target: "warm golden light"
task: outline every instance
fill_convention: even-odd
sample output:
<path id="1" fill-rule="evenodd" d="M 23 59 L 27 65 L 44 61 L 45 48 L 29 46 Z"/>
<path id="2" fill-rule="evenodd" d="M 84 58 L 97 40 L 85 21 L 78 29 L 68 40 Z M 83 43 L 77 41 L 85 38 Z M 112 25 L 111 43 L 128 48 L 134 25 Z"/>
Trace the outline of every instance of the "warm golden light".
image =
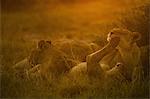
<path id="1" fill-rule="evenodd" d="M 0 18 L 1 18 L 0 37 L 0 98 L 29 98 L 64 99 L 83 99 L 128 98 L 149 98 L 149 26 L 150 18 L 149 14 L 150 6 L 150 0 L 1 0 L 1 5 Z"/>

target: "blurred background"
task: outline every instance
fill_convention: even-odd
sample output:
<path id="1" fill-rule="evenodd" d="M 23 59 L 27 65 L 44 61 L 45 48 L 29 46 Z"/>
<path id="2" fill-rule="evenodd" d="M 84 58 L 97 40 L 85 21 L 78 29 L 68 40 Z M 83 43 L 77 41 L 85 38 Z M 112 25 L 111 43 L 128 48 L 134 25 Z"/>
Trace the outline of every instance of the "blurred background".
<path id="1" fill-rule="evenodd" d="M 2 35 L 2 41 L 1 45 L 3 50 L 3 54 L 7 54 L 14 57 L 6 57 L 11 60 L 11 64 L 21 59 L 19 57 L 24 57 L 33 46 L 40 39 L 56 39 L 66 37 L 73 39 L 80 39 L 89 41 L 93 41 L 99 43 L 105 43 L 107 34 L 112 28 L 117 27 L 121 27 L 126 28 L 132 31 L 136 31 L 142 33 L 142 39 L 138 43 L 139 46 L 143 46 L 148 45 L 149 39 L 149 26 L 150 22 L 149 15 L 149 4 L 150 6 L 149 0 L 91 0 L 35 0 L 29 0 L 31 1 L 23 0 L 1 0 L 1 20 L 2 25 L 1 29 Z M 8 55 L 4 55 L 4 57 L 6 56 Z"/>
<path id="2" fill-rule="evenodd" d="M 150 16 L 150 0 L 0 0 L 1 4 L 1 16 L 0 14 L 1 20 L 1 41 L 0 46 L 1 48 L 0 55 L 2 71 L 7 73 L 12 65 L 28 56 L 29 52 L 36 46 L 37 41 L 43 39 L 50 40 L 54 40 L 62 38 L 77 39 L 84 40 L 88 42 L 94 42 L 98 44 L 106 44 L 106 38 L 107 34 L 112 28 L 117 27 L 121 27 L 129 29 L 129 30 L 138 32 L 142 34 L 142 39 L 138 43 L 143 52 L 142 57 L 145 73 L 145 75 L 148 75 L 149 69 L 149 48 L 149 38 Z M 9 94 L 3 93 L 4 96 Z M 10 95 L 15 93 L 9 93 Z M 7 88 L 6 86 L 3 88 Z"/>

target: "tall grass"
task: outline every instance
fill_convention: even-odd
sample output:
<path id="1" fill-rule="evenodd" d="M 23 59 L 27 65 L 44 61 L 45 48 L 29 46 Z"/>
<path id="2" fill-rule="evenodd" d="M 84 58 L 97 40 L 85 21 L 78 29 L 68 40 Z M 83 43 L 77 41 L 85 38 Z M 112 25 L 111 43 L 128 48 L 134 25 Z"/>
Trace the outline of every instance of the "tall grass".
<path id="1" fill-rule="evenodd" d="M 1 93 L 1 97 L 5 98 L 20 97 L 38 97 L 55 98 L 53 99 L 60 98 L 77 98 L 81 99 L 86 98 L 84 99 L 91 98 L 95 98 L 93 99 L 102 98 L 148 98 L 149 96 L 149 91 L 148 93 L 149 88 L 148 87 L 149 85 L 146 79 L 140 85 L 138 84 L 133 86 L 131 83 L 124 83 L 120 85 L 116 85 L 116 81 L 110 84 L 114 86 L 109 87 L 104 85 L 103 83 L 107 83 L 108 82 L 103 82 L 98 80 L 93 82 L 90 81 L 86 79 L 83 79 L 71 80 L 67 78 L 53 80 L 50 82 L 48 82 L 44 80 L 33 79 L 28 80 L 26 79 L 16 78 L 7 72 L 5 73 L 3 73 L 1 80 L 2 80 L 1 87 L 2 92 Z"/>
<path id="2" fill-rule="evenodd" d="M 140 85 L 137 84 L 133 85 L 130 83 L 126 83 L 121 85 L 109 87 L 103 86 L 105 82 L 98 81 L 92 82 L 85 78 L 86 79 L 79 78 L 75 80 L 71 80 L 65 77 L 58 79 L 50 81 L 51 82 L 41 79 L 34 79 L 16 78 L 13 74 L 11 69 L 12 65 L 28 56 L 32 48 L 35 48 L 37 38 L 40 39 L 47 39 L 49 35 L 52 39 L 52 35 L 55 34 L 53 37 L 57 36 L 58 34 L 64 36 L 68 35 L 72 37 L 76 35 L 78 39 L 87 39 L 94 40 L 93 42 L 103 45 L 106 43 L 106 36 L 109 30 L 116 26 L 123 27 L 127 28 L 132 31 L 136 31 L 141 32 L 143 36 L 139 44 L 142 50 L 142 55 L 143 65 L 145 69 L 146 75 L 148 76 L 149 69 L 147 69 L 149 66 L 149 51 L 148 47 L 149 33 L 149 4 L 148 4 L 129 10 L 123 13 L 119 21 L 118 19 L 117 25 L 113 23 L 109 24 L 108 23 L 104 24 L 99 24 L 93 25 L 94 29 L 82 29 L 82 25 L 78 26 L 72 26 L 72 20 L 65 17 L 64 12 L 60 20 L 60 16 L 55 13 L 52 13 L 50 19 L 44 14 L 41 19 L 40 14 L 35 14 L 27 13 L 29 14 L 19 13 L 9 14 L 2 15 L 2 23 L 3 27 L 2 36 L 2 42 L 1 46 L 2 50 L 0 53 L 2 55 L 1 70 L 2 68 L 1 75 L 1 98 L 10 98 L 14 97 L 15 98 L 19 97 L 31 98 L 31 97 L 35 98 L 39 97 L 44 98 L 52 98 L 56 99 L 61 98 L 78 98 L 85 99 L 90 98 L 92 99 L 103 98 L 149 98 L 149 80 L 145 79 Z M 114 81 L 112 85 L 117 84 Z M 66 28 L 68 24 L 70 27 Z M 68 31 L 71 32 L 69 35 Z M 101 35 L 98 34 L 100 31 Z M 95 31 L 97 34 L 94 34 Z"/>
<path id="3" fill-rule="evenodd" d="M 141 33 L 142 37 L 142 39 L 138 42 L 139 46 L 141 46 L 148 45 L 149 43 L 149 34 L 150 18 L 150 2 L 149 2 L 145 4 L 137 7 L 136 8 L 128 9 L 127 11 L 123 12 L 119 20 L 120 24 L 120 26 L 124 27 L 132 31 L 135 31 Z"/>

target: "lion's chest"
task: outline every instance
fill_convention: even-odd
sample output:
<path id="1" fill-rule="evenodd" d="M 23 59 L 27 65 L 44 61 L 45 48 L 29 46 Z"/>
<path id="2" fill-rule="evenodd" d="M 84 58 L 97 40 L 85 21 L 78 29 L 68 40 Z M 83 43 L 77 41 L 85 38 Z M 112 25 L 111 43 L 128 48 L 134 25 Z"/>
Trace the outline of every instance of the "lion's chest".
<path id="1" fill-rule="evenodd" d="M 125 65 L 130 69 L 132 69 L 136 66 L 137 66 L 140 60 L 140 50 L 138 46 L 133 46 L 132 48 L 128 49 L 121 49 L 120 47 L 119 51 L 121 55 L 121 59 L 122 58 Z"/>

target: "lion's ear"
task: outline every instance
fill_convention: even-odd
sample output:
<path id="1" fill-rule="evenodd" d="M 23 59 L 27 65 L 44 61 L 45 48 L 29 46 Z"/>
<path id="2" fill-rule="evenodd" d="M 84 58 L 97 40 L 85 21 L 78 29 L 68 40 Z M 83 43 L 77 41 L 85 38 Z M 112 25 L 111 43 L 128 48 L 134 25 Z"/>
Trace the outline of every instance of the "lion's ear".
<path id="1" fill-rule="evenodd" d="M 50 41 L 46 41 L 45 48 L 50 48 L 52 46 L 52 42 Z"/>
<path id="2" fill-rule="evenodd" d="M 53 43 L 50 41 L 46 41 L 47 43 L 51 45 Z"/>
<path id="3" fill-rule="evenodd" d="M 138 32 L 133 32 L 133 41 L 135 42 L 141 39 L 141 34 Z"/>
<path id="4" fill-rule="evenodd" d="M 44 44 L 45 44 L 45 41 L 44 40 L 40 40 L 38 43 L 37 47 L 40 49 L 42 49 Z"/>

